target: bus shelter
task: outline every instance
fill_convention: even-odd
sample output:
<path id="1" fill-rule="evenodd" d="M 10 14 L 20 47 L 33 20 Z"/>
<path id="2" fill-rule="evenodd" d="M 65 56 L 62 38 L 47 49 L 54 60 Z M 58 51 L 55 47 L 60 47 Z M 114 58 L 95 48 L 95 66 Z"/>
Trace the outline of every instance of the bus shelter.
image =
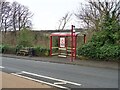
<path id="1" fill-rule="evenodd" d="M 52 33 L 50 36 L 50 56 L 57 55 L 60 57 L 65 57 L 70 56 L 71 57 L 71 61 L 73 61 L 73 58 L 75 60 L 76 59 L 76 55 L 77 41 L 77 37 L 80 32 L 75 32 L 75 26 L 73 25 L 71 25 L 71 32 L 60 32 Z M 56 37 L 54 36 L 58 37 L 57 40 L 57 46 L 53 46 L 53 37 Z M 84 43 L 86 43 L 86 34 L 84 34 Z M 54 51 L 56 48 L 56 52 L 53 53 L 53 49 Z M 67 38 L 70 37 L 70 39 Z M 68 43 L 69 42 L 71 43 Z"/>
<path id="2" fill-rule="evenodd" d="M 76 49 L 77 41 L 76 43 L 77 39 L 77 35 L 80 33 L 78 32 L 73 33 L 73 42 L 72 41 L 71 39 L 68 39 L 68 37 L 71 37 L 71 32 L 55 32 L 57 33 L 52 33 L 50 36 L 50 56 L 54 55 L 58 55 L 60 57 L 65 57 L 69 56 L 76 58 Z M 58 41 L 58 46 L 56 47 L 54 47 L 52 43 L 53 43 L 53 39 L 56 35 L 58 38 L 57 37 Z M 59 51 L 54 53 L 53 52 L 52 53 L 53 49 L 57 49 Z M 68 43 L 69 42 L 73 43 L 73 44 L 72 48 L 71 45 L 72 44 Z M 69 44 L 70 44 L 69 46 L 68 44 Z M 73 56 L 72 55 L 73 52 Z"/>

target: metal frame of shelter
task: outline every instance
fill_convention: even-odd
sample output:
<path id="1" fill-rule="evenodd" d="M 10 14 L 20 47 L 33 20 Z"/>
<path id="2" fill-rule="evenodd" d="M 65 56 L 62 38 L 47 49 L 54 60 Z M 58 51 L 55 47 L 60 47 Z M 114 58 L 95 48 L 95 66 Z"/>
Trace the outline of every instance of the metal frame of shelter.
<path id="1" fill-rule="evenodd" d="M 70 60 L 72 61 L 76 59 L 76 52 L 77 40 L 77 36 L 79 33 L 80 32 L 75 32 L 75 26 L 71 25 L 71 32 L 60 32 L 52 33 L 50 36 L 50 56 L 57 55 L 60 57 L 65 57 L 69 56 L 72 58 Z M 51 39 L 55 36 L 59 37 L 58 38 L 58 47 L 53 47 L 52 43 L 53 41 L 53 39 Z M 71 44 L 69 48 L 68 45 L 68 38 L 66 37 L 70 37 L 71 38 L 70 41 L 71 43 L 69 44 Z M 52 50 L 54 49 L 57 48 L 58 49 L 58 53 L 53 53 Z M 84 35 L 84 44 L 86 41 L 86 35 Z M 65 53 L 62 53 L 63 50 Z"/>

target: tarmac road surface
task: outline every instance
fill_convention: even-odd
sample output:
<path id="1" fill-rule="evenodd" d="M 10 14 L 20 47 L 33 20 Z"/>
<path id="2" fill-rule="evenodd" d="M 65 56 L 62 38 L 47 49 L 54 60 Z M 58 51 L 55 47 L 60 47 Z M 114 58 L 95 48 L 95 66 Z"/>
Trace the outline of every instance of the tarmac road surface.
<path id="1" fill-rule="evenodd" d="M 38 61 L 26 60 L 22 59 L 10 58 L 6 57 L 2 57 L 2 60 L 0 60 L 2 62 L 2 66 L 1 67 L 3 72 L 11 73 L 17 76 L 18 76 L 29 79 L 38 81 L 45 83 L 50 84 L 57 87 L 62 88 L 68 89 L 73 88 L 118 88 L 118 70 L 116 69 L 114 69 L 100 68 L 94 67 L 80 66 L 64 64 L 54 63 Z"/>

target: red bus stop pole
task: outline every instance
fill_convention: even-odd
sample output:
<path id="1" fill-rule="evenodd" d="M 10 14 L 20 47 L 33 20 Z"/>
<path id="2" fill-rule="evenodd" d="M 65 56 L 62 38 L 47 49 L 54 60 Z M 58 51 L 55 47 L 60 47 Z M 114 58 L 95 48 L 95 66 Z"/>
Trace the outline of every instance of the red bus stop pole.
<path id="1" fill-rule="evenodd" d="M 76 53 L 77 41 L 77 36 L 75 36 L 75 52 L 74 50 L 75 56 L 75 60 L 76 58 Z"/>
<path id="2" fill-rule="evenodd" d="M 86 42 L 86 34 L 84 34 L 84 45 Z"/>
<path id="3" fill-rule="evenodd" d="M 50 56 L 52 56 L 52 36 L 50 36 Z"/>
<path id="4" fill-rule="evenodd" d="M 71 25 L 71 61 L 73 61 L 73 30 L 75 26 Z"/>

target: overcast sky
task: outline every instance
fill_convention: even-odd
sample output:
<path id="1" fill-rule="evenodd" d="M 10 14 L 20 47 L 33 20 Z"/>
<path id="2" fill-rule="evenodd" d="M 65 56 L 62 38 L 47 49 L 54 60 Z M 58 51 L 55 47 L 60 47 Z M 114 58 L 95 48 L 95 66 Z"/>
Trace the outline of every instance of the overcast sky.
<path id="1" fill-rule="evenodd" d="M 6 0 L 11 2 L 16 1 L 21 4 L 27 6 L 34 15 L 32 18 L 33 28 L 33 29 L 42 30 L 50 30 L 57 29 L 59 24 L 58 24 L 59 22 L 58 21 L 68 12 L 72 13 L 76 12 L 79 6 L 80 2 L 84 3 L 86 1 L 84 0 Z M 72 24 L 79 28 L 80 25 L 78 25 L 78 20 L 74 17 L 76 16 L 72 16 L 71 20 L 70 21 L 67 25 L 66 28 L 70 29 L 69 28 L 71 27 L 71 23 Z"/>

